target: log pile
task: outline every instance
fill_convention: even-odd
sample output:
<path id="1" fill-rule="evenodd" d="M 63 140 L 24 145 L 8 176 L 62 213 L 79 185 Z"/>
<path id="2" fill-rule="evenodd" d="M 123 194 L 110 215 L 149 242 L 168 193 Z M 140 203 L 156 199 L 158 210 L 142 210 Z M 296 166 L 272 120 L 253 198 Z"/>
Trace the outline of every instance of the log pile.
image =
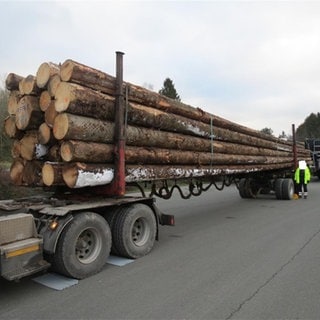
<path id="1" fill-rule="evenodd" d="M 46 62 L 39 67 L 36 74 L 24 77 L 11 73 L 6 80 L 6 87 L 10 92 L 8 104 L 8 117 L 5 121 L 5 133 L 14 140 L 12 150 L 13 161 L 10 172 L 13 182 L 17 185 L 40 186 L 54 186 L 59 185 L 76 188 L 109 184 L 112 180 L 114 172 L 114 154 L 115 78 L 105 73 L 71 60 L 66 60 L 62 65 Z M 292 142 L 284 141 L 229 121 L 180 102 L 165 97 L 136 85 L 124 83 L 123 89 L 126 99 L 126 146 L 125 150 L 126 172 L 126 182 L 136 182 L 156 180 L 201 177 L 226 174 L 231 175 L 251 172 L 293 168 L 293 151 Z M 306 159 L 310 155 L 301 144 L 298 148 L 298 159 Z"/>

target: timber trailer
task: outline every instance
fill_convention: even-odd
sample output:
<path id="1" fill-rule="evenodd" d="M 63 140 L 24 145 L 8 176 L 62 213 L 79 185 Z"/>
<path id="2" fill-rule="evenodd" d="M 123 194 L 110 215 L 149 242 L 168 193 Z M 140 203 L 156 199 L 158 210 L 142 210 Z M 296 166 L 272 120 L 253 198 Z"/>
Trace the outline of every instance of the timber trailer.
<path id="1" fill-rule="evenodd" d="M 192 176 L 184 180 L 182 189 L 173 178 L 173 185 L 166 180 L 161 182 L 160 188 L 153 182 L 151 195 L 147 197 L 140 185 L 141 196 L 126 196 L 125 163 L 124 98 L 122 87 L 123 70 L 122 53 L 118 52 L 116 68 L 115 131 L 115 149 L 114 178 L 108 186 L 91 187 L 74 190 L 57 189 L 54 195 L 33 197 L 0 201 L 0 276 L 10 281 L 19 279 L 46 270 L 51 267 L 57 272 L 73 278 L 82 279 L 98 272 L 103 268 L 111 251 L 117 255 L 136 259 L 149 253 L 159 235 L 159 225 L 174 225 L 174 216 L 161 213 L 157 208 L 153 196 L 169 199 L 176 189 L 184 199 L 199 195 L 213 185 L 220 190 L 224 187 L 235 183 L 242 198 L 255 198 L 258 194 L 273 191 L 278 199 L 291 199 L 294 192 L 292 177 L 292 168 L 287 168 L 267 171 L 225 175 L 207 176 L 206 180 Z M 183 187 L 189 191 L 187 195 L 183 193 Z M 204 182 L 208 183 L 205 187 Z"/>

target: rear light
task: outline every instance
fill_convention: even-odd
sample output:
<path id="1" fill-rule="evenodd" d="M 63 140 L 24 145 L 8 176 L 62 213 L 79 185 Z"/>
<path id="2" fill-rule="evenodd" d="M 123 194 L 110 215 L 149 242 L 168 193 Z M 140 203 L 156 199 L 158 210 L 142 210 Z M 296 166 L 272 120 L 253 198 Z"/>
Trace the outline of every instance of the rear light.
<path id="1" fill-rule="evenodd" d="M 160 220 L 160 224 L 162 225 L 166 225 L 173 226 L 175 225 L 175 220 L 174 215 L 161 214 Z"/>

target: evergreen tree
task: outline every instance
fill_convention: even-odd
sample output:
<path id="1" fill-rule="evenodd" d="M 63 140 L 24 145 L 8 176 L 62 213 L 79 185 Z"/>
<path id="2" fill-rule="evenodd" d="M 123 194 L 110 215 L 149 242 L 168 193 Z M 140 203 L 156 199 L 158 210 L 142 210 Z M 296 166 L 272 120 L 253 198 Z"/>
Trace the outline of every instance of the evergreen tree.
<path id="1" fill-rule="evenodd" d="M 175 100 L 181 101 L 180 97 L 177 92 L 174 86 L 173 82 L 170 78 L 166 78 L 163 84 L 163 85 L 162 89 L 159 90 L 159 94 L 160 94 Z"/>
<path id="2" fill-rule="evenodd" d="M 320 138 L 320 113 L 314 114 L 316 113 L 311 113 L 305 120 L 297 129 L 296 132 L 296 136 L 298 140 L 304 140 L 308 138 Z"/>
<path id="3" fill-rule="evenodd" d="M 259 131 L 265 134 L 270 135 L 272 136 L 273 134 L 273 130 L 271 128 L 267 128 L 267 127 L 262 129 Z"/>

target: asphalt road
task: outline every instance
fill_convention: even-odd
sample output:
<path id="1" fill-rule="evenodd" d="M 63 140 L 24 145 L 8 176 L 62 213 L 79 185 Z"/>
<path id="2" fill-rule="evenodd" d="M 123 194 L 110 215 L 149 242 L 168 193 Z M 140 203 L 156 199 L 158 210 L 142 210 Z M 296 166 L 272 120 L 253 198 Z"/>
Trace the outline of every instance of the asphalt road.
<path id="1" fill-rule="evenodd" d="M 181 200 L 177 197 L 167 201 L 156 201 L 161 209 L 176 216 L 176 227 L 161 227 L 160 240 L 149 255 L 122 267 L 107 264 L 102 272 L 62 291 L 57 291 L 38 284 L 31 279 L 25 279 L 16 284 L 0 280 L 0 319 L 320 319 L 320 212 L 319 208 L 320 182 L 315 181 L 309 184 L 309 198 L 289 201 L 281 201 L 269 196 L 257 199 L 241 199 L 233 186 L 220 192 L 213 189 L 202 196 L 188 200 Z"/>

